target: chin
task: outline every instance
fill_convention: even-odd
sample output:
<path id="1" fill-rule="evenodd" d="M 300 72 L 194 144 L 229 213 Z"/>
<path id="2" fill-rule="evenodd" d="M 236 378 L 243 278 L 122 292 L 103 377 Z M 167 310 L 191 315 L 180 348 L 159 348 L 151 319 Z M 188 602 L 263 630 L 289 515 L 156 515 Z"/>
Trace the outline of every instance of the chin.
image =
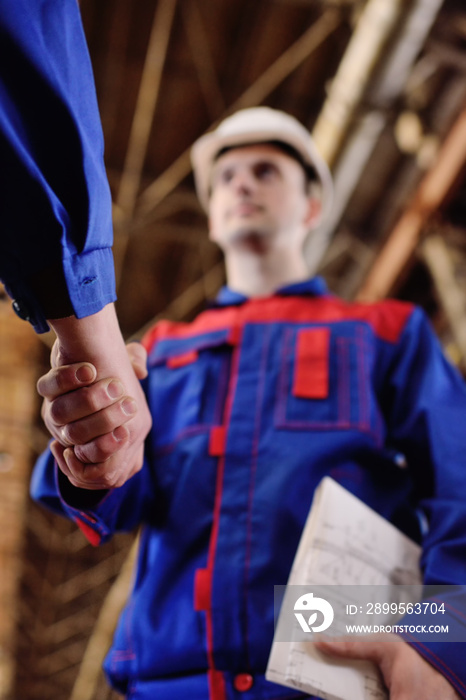
<path id="1" fill-rule="evenodd" d="M 270 236 L 268 232 L 259 230 L 252 230 L 249 228 L 247 229 L 237 230 L 230 239 L 231 246 L 236 248 L 258 253 L 266 252 L 269 248 L 270 244 Z"/>

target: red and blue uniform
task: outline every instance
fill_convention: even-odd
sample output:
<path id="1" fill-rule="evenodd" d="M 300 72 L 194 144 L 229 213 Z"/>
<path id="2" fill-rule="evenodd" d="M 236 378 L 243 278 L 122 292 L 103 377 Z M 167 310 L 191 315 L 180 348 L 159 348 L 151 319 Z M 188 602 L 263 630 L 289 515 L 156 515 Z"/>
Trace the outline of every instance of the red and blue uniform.
<path id="1" fill-rule="evenodd" d="M 274 586 L 285 584 L 316 486 L 325 475 L 331 476 L 423 546 L 422 567 L 426 583 L 466 583 L 466 391 L 462 379 L 446 360 L 422 310 L 401 302 L 387 301 L 372 305 L 348 304 L 328 294 L 320 278 L 279 289 L 275 296 L 250 300 L 225 288 L 213 306 L 190 324 L 161 322 L 144 339 L 149 353 L 149 377 L 144 383 L 153 419 L 144 468 L 121 488 L 97 495 L 73 489 L 57 469 L 50 454 L 43 455 L 36 468 L 32 488 L 35 498 L 76 520 L 94 543 L 108 539 L 117 530 L 143 525 L 138 566 L 133 591 L 122 616 L 105 667 L 113 685 L 133 700 L 282 699 L 303 696 L 263 679 L 274 630 Z M 417 645 L 419 650 L 466 699 L 466 674 L 462 644 Z M 442 623 L 461 624 L 463 614 L 452 599 Z"/>

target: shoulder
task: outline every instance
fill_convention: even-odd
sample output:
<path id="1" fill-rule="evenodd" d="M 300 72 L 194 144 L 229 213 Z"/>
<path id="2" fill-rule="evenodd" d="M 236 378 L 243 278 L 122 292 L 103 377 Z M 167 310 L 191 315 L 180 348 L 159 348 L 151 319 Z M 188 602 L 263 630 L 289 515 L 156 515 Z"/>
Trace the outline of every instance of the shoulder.
<path id="1" fill-rule="evenodd" d="M 162 320 L 155 324 L 142 338 L 142 342 L 148 353 L 154 348 L 155 344 L 163 340 L 187 338 L 213 332 L 225 328 L 229 328 L 234 322 L 236 315 L 236 311 L 234 307 L 223 307 L 225 308 L 211 309 L 207 310 L 201 313 L 191 322 L 178 322 L 166 320 Z"/>
<path id="2" fill-rule="evenodd" d="M 391 299 L 373 303 L 364 303 L 348 302 L 332 295 L 326 295 L 321 297 L 305 298 L 299 298 L 297 302 L 302 316 L 323 323 L 336 323 L 344 321 L 359 323 L 364 323 L 370 326 L 375 336 L 383 340 L 394 343 L 398 341 L 402 333 L 417 307 L 413 304 Z"/>
<path id="3" fill-rule="evenodd" d="M 417 307 L 413 304 L 392 299 L 388 299 L 373 303 L 347 303 L 339 300 L 341 307 L 342 314 L 347 314 L 348 317 L 367 322 L 371 327 L 375 335 L 381 339 L 389 342 L 396 343 L 399 339 L 409 321 L 413 315 Z"/>

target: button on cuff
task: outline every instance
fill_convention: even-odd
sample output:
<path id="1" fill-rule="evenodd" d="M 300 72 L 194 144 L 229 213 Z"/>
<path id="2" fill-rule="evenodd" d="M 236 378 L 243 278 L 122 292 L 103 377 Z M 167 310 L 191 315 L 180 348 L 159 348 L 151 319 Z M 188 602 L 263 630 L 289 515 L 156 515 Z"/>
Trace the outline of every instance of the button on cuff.
<path id="1" fill-rule="evenodd" d="M 44 333 L 49 332 L 50 328 L 45 318 L 36 315 L 32 313 L 26 303 L 17 300 L 13 300 L 12 307 L 17 316 L 21 319 L 30 323 L 34 328 L 37 333 Z"/>
<path id="2" fill-rule="evenodd" d="M 12 307 L 16 314 L 19 318 L 26 321 L 31 322 L 31 315 L 29 311 L 24 303 L 17 300 L 12 301 Z"/>

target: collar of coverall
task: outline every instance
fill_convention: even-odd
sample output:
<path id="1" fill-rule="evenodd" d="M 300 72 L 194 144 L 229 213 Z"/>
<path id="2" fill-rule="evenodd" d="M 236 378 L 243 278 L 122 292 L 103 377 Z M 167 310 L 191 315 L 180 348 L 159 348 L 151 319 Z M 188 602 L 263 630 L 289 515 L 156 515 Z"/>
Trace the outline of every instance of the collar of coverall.
<path id="1" fill-rule="evenodd" d="M 285 286 L 278 289 L 275 294 L 279 296 L 299 296 L 303 295 L 308 296 L 322 296 L 328 293 L 327 286 L 322 277 L 315 277 L 309 280 L 302 281 Z M 248 297 L 238 292 L 233 291 L 226 286 L 221 288 L 212 306 L 225 306 L 240 305 L 248 301 Z"/>

